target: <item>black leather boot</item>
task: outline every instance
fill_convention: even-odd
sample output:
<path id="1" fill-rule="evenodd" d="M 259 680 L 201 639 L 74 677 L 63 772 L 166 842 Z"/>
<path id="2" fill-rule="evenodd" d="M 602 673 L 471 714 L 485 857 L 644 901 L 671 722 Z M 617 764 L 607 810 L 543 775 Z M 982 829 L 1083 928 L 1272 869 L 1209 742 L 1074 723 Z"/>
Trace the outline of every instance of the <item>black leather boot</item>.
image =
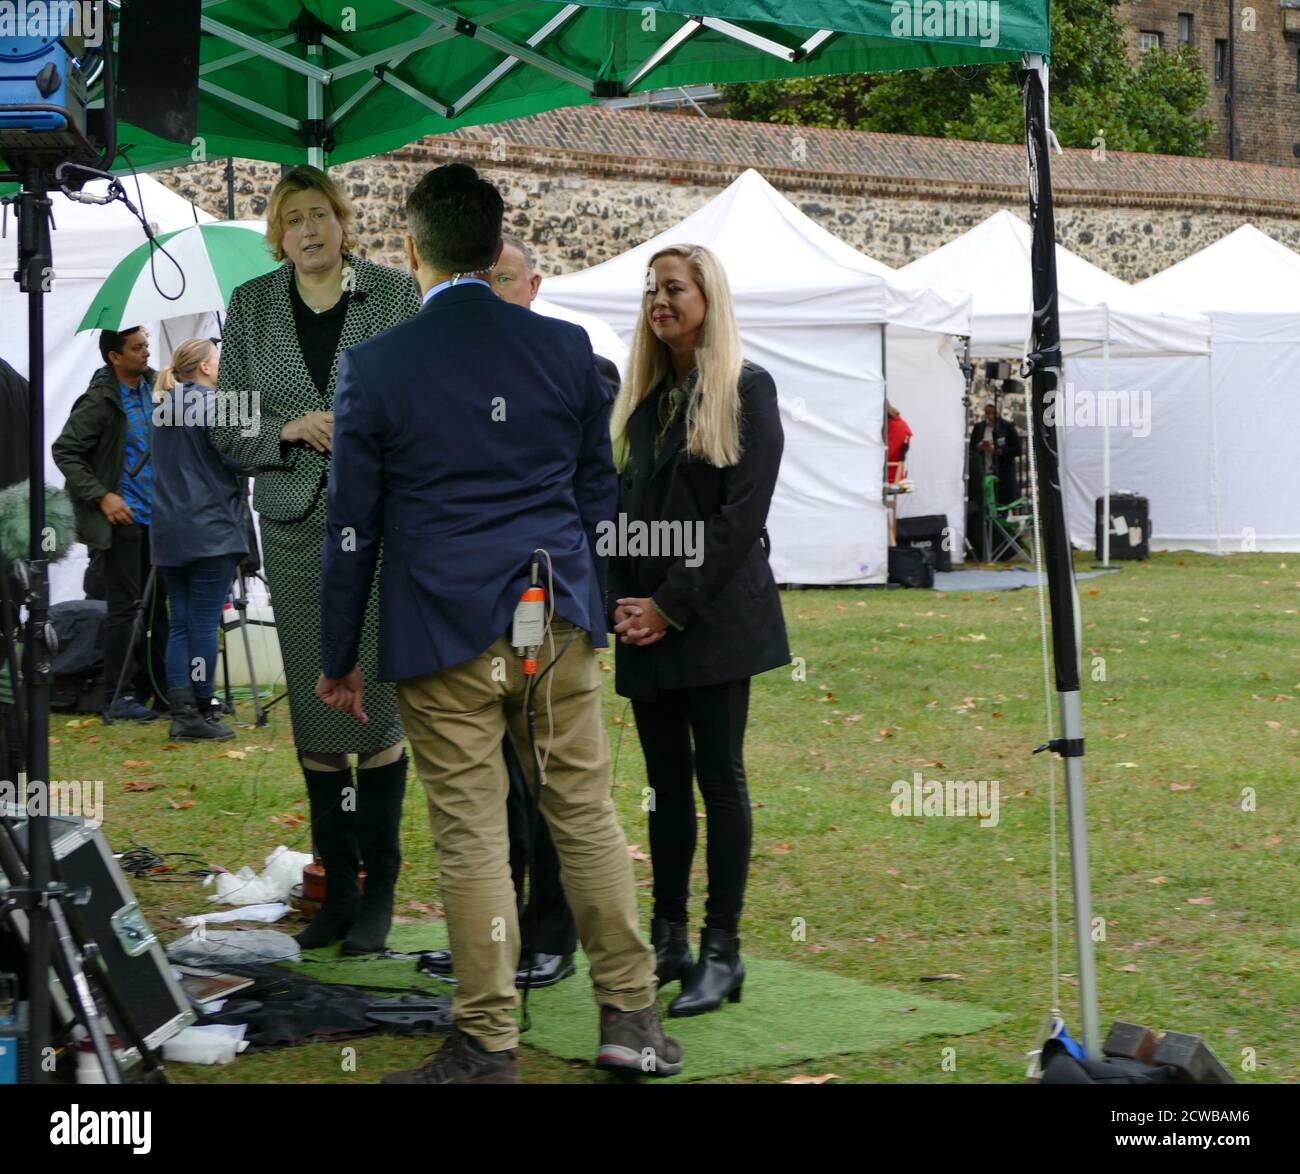
<path id="1" fill-rule="evenodd" d="M 308 926 L 294 938 L 303 949 L 318 949 L 333 944 L 345 936 L 360 912 L 361 896 L 358 874 L 360 862 L 354 806 L 351 796 L 344 793 L 352 784 L 352 770 L 326 771 L 310 769 L 303 766 L 309 796 L 314 851 L 325 867 L 325 898 L 319 911 Z"/>
<path id="2" fill-rule="evenodd" d="M 655 950 L 656 958 L 655 970 L 659 988 L 663 988 L 668 983 L 679 980 L 685 981 L 692 972 L 694 965 L 690 947 L 688 926 L 686 922 L 677 923 L 664 918 L 653 918 L 651 924 L 651 943 Z"/>
<path id="3" fill-rule="evenodd" d="M 208 723 L 198 712 L 193 691 L 190 687 L 176 687 L 168 690 L 170 718 L 169 739 L 176 742 L 191 742 L 203 740 L 223 740 L 234 737 L 233 731 L 227 730 L 225 738 Z"/>
<path id="4" fill-rule="evenodd" d="M 682 1017 L 707 1013 L 719 1008 L 724 998 L 733 1003 L 740 1003 L 744 977 L 744 967 L 739 955 L 739 935 L 707 928 L 702 931 L 699 960 L 691 974 L 683 983 L 682 993 L 669 1005 L 669 1016 Z"/>
<path id="5" fill-rule="evenodd" d="M 360 910 L 343 943 L 342 953 L 351 955 L 383 952 L 391 925 L 395 886 L 401 863 L 400 830 L 408 760 L 404 752 L 399 761 L 380 767 L 357 770 L 357 831 L 360 854 L 366 870 L 366 882 Z"/>

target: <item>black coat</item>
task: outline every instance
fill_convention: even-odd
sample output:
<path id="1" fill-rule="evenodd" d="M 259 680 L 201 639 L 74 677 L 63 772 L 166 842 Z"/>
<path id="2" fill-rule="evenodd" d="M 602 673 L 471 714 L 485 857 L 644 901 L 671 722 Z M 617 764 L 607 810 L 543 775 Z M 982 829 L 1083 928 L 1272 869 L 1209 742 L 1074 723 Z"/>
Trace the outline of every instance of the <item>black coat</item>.
<path id="1" fill-rule="evenodd" d="M 702 543 L 694 558 L 680 552 L 632 555 L 617 547 L 609 560 L 607 611 L 611 616 L 618 597 L 651 597 L 683 630 L 672 628 L 655 644 L 645 647 L 616 644 L 616 687 L 619 694 L 638 700 L 654 700 L 659 690 L 739 681 L 791 661 L 780 597 L 768 563 L 765 523 L 781 460 L 783 436 L 775 385 L 767 371 L 746 361 L 740 380 L 742 457 L 735 466 L 720 468 L 686 452 L 685 410 L 680 413 L 665 438 L 659 460 L 654 460 L 654 440 L 658 430 L 657 393 L 651 392 L 627 421 L 628 460 L 619 483 L 619 511 L 630 528 L 633 522 L 702 523 Z"/>
<path id="2" fill-rule="evenodd" d="M 994 428 L 994 471 L 998 478 L 997 501 L 1002 505 L 1010 504 L 1020 496 L 1016 465 L 1021 449 L 1019 434 L 1012 422 L 999 417 Z M 971 500 L 981 504 L 983 497 L 984 453 L 979 450 L 979 444 L 984 440 L 985 421 L 981 418 L 972 430 L 968 444 L 970 467 L 969 487 Z"/>

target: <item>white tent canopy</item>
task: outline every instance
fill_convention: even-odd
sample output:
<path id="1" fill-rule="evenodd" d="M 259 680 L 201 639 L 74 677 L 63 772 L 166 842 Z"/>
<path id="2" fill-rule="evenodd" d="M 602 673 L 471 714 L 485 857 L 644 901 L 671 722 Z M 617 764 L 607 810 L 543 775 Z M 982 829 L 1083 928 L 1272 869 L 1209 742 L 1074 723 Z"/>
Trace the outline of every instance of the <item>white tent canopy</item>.
<path id="1" fill-rule="evenodd" d="M 917 332 L 931 341 L 900 349 L 899 362 L 889 361 L 890 392 L 901 401 L 904 386 L 924 387 L 915 407 L 899 402 L 917 434 L 914 451 L 941 432 L 918 419 L 927 402 L 960 417 L 960 379 L 950 347 L 940 345 L 937 337 L 967 332 L 970 302 L 906 277 L 861 254 L 813 222 L 752 169 L 681 223 L 615 258 L 584 271 L 545 279 L 546 296 L 557 304 L 603 318 L 629 344 L 642 304 L 644 277 L 651 256 L 665 244 L 705 244 L 720 258 L 728 277 L 747 356 L 773 374 L 781 402 L 786 441 L 781 473 L 769 515 L 773 570 L 779 582 L 818 584 L 883 582 L 887 575 L 887 521 L 882 499 L 884 452 L 882 433 L 884 391 L 883 342 L 886 328 Z M 954 458 L 956 493 L 949 515 L 952 526 L 963 525 L 958 444 Z"/>
<path id="2" fill-rule="evenodd" d="M 1300 398 L 1296 383 L 1300 365 L 1300 255 L 1246 224 L 1197 253 L 1136 286 L 1139 291 L 1164 297 L 1208 315 L 1212 326 L 1214 399 L 1211 426 L 1203 435 L 1192 437 L 1185 451 L 1163 453 L 1160 475 L 1191 489 L 1208 458 L 1207 448 L 1214 444 L 1213 463 L 1219 468 L 1216 527 L 1223 551 L 1258 549 L 1300 551 Z"/>
<path id="3" fill-rule="evenodd" d="M 45 426 L 46 480 L 58 486 L 64 482 L 50 454 L 50 446 L 65 425 L 72 406 L 103 362 L 98 350 L 99 331 L 76 332 L 95 294 L 116 264 L 147 239 L 139 220 L 120 201 L 105 205 L 84 204 L 53 193 L 53 228 L 51 234 L 53 280 L 45 301 Z M 8 276 L 17 269 L 17 235 L 11 219 L 9 233 L 0 242 L 0 272 L 7 278 L 0 283 L 0 354 L 25 377 L 29 374 L 27 295 Z M 138 194 L 132 182 L 127 183 L 128 196 L 159 234 L 216 219 L 151 177 L 140 174 Z M 212 332 L 205 315 L 142 323 L 151 336 L 151 365 L 160 369 L 170 358 L 172 347 L 192 335 L 202 336 Z M 51 568 L 51 601 L 82 597 L 80 585 L 85 563 L 84 547 L 76 546 L 65 560 Z M 168 293 L 179 290 L 179 275 L 165 256 L 156 258 L 159 284 Z M 104 195 L 107 181 L 87 183 L 85 192 Z"/>
<path id="4" fill-rule="evenodd" d="M 972 299 L 972 354 L 982 357 L 1021 358 L 1026 353 L 1032 314 L 1031 230 L 1025 221 L 1003 209 L 954 240 L 899 270 L 902 274 L 922 282 L 932 282 L 969 293 Z M 1056 262 L 1060 299 L 1060 330 L 1063 355 L 1101 354 L 1108 339 L 1110 355 L 1174 355 L 1207 353 L 1208 322 L 1203 315 L 1163 300 L 1149 292 L 1132 287 L 1057 244 Z"/>
<path id="5" fill-rule="evenodd" d="M 1057 244 L 1056 255 L 1065 379 L 1060 405 L 1064 427 L 1062 471 L 1071 540 L 1079 546 L 1093 546 L 1096 499 L 1123 487 L 1149 497 L 1157 542 L 1187 543 L 1189 534 L 1212 538 L 1215 468 L 1207 458 L 1194 477 L 1207 486 L 1203 492 L 1190 492 L 1189 478 L 1170 476 L 1170 460 L 1209 447 L 1197 434 L 1210 432 L 1210 321 L 1205 315 L 1143 288 L 1132 287 Z M 903 272 L 922 280 L 942 278 L 948 285 L 970 292 L 973 304 L 972 355 L 1014 359 L 1025 355 L 1032 314 L 1031 232 L 1025 221 L 1003 209 L 943 247 L 904 268 Z"/>

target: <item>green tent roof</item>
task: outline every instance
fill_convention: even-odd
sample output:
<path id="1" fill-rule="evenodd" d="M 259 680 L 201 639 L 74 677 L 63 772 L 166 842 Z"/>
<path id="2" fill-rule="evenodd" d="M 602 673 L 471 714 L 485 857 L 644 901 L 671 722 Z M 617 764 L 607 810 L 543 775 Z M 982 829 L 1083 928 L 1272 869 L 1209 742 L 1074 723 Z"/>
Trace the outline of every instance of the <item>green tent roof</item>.
<path id="1" fill-rule="evenodd" d="M 283 162 L 306 160 L 312 119 L 326 148 L 312 157 L 332 165 L 393 150 L 430 134 L 663 87 L 1014 61 L 1026 53 L 1048 54 L 1050 0 L 654 0 L 590 0 L 575 4 L 548 0 L 450 0 L 350 0 L 203 0 L 198 143 L 176 144 L 119 121 L 118 137 L 136 168 L 147 169 L 230 155 Z"/>

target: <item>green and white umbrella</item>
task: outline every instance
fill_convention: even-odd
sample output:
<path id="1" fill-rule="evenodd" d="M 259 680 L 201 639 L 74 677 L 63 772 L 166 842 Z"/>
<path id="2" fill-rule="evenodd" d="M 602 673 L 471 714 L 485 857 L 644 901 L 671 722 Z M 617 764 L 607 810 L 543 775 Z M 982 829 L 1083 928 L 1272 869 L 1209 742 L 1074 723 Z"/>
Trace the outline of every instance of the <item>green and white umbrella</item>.
<path id="1" fill-rule="evenodd" d="M 149 242 L 136 248 L 115 267 L 95 296 L 77 331 L 119 329 L 123 326 L 224 310 L 235 287 L 278 266 L 266 248 L 261 221 L 202 223 L 156 237 L 166 253 Z"/>

